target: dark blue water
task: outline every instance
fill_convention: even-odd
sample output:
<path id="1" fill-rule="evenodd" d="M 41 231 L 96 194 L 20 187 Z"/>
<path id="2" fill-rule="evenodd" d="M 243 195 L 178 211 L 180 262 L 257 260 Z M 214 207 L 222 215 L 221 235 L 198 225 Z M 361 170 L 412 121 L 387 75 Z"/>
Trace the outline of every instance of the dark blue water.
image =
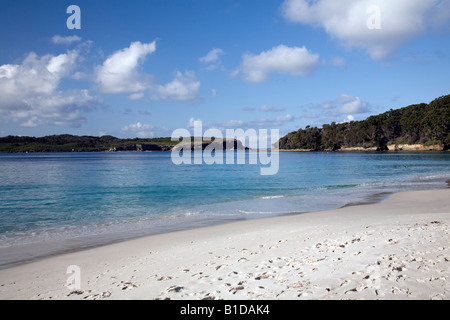
<path id="1" fill-rule="evenodd" d="M 446 187 L 445 181 L 450 179 L 450 152 L 420 153 L 358 153 L 280 152 L 278 174 L 265 176 L 260 174 L 261 165 L 244 164 L 176 165 L 171 161 L 171 152 L 118 153 L 0 154 L 0 247 L 12 249 L 16 245 L 31 243 L 41 243 L 41 249 L 49 242 L 74 239 L 86 246 L 97 236 L 101 235 L 104 241 L 207 225 L 213 223 L 335 208 L 348 204 L 369 201 L 380 198 L 375 195 L 408 190 Z M 235 156 L 248 157 L 248 152 L 238 151 Z"/>

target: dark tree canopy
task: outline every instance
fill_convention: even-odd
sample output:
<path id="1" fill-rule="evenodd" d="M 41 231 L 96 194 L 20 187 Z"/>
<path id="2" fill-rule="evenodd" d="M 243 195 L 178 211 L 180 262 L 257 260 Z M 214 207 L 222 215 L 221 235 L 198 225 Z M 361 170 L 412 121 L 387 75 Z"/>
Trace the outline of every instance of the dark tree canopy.
<path id="1" fill-rule="evenodd" d="M 143 151 L 147 150 L 158 151 L 169 150 L 176 142 L 172 142 L 170 138 L 158 138 L 144 139 L 140 138 L 130 139 L 121 139 L 111 136 L 93 137 L 95 136 L 78 136 L 63 134 L 65 135 L 56 135 L 37 138 L 38 137 L 28 137 L 8 136 L 0 139 L 0 152 L 68 152 L 75 151 L 80 152 L 103 151 Z"/>

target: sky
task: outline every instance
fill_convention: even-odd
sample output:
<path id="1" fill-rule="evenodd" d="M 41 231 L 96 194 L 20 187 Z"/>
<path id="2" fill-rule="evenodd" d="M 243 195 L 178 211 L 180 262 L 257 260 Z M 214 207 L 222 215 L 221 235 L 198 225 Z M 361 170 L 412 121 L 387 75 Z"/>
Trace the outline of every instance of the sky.
<path id="1" fill-rule="evenodd" d="M 177 128 L 191 129 L 195 120 L 202 120 L 203 128 L 232 129 L 279 129 L 281 136 L 309 125 L 321 127 L 325 123 L 360 120 L 385 111 L 423 102 L 427 103 L 440 96 L 450 94 L 450 0 L 432 0 L 144 0 L 119 1 L 115 0 L 3 0 L 0 12 L 0 136 L 14 135 L 39 136 L 58 134 L 91 135 L 95 136 L 110 135 L 122 138 L 147 137 L 168 137 Z M 80 10 L 67 10 L 75 4 Z"/>

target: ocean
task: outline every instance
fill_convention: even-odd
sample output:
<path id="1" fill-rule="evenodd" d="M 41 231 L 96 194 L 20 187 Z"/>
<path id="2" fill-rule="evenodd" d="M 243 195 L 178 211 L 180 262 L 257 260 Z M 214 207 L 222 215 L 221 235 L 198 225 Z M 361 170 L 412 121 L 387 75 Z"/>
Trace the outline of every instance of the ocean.
<path id="1" fill-rule="evenodd" d="M 126 152 L 100 153 L 52 153 L 0 154 L 0 269 L 54 255 L 121 241 L 137 237 L 247 219 L 254 219 L 338 208 L 343 206 L 378 202 L 395 192 L 448 187 L 446 181 L 450 179 L 450 152 L 400 152 L 396 153 L 358 152 L 279 152 L 279 171 L 274 175 L 261 175 L 260 165 L 250 164 L 248 160 L 243 164 L 173 164 L 170 152 Z M 252 151 L 226 151 L 236 158 L 247 159 Z"/>

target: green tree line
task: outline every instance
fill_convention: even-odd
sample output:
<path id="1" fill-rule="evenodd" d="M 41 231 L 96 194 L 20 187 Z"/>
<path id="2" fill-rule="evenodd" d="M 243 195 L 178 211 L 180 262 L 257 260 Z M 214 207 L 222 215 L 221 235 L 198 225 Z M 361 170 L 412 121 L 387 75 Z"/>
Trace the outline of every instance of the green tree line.
<path id="1" fill-rule="evenodd" d="M 105 151 L 131 151 L 148 150 L 163 151 L 179 142 L 172 142 L 170 138 L 152 138 L 146 139 L 142 138 L 128 139 L 121 139 L 111 136 L 93 137 L 95 136 L 79 136 L 64 134 L 62 135 L 55 135 L 42 137 L 10 136 L 0 138 L 0 152 L 8 153 L 29 152 L 82 152 Z"/>

